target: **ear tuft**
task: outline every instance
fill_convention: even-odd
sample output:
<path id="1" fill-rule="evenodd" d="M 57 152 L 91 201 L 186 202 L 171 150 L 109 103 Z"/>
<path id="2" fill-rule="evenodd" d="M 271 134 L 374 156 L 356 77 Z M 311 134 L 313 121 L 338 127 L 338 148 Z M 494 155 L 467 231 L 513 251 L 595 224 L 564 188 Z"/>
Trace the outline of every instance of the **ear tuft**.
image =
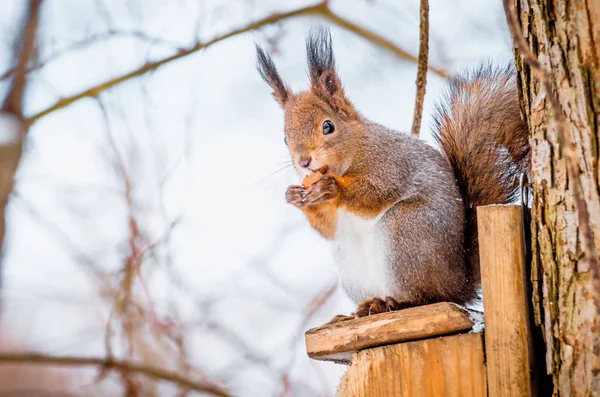
<path id="1" fill-rule="evenodd" d="M 257 69 L 263 80 L 269 84 L 273 90 L 273 95 L 279 104 L 283 107 L 288 100 L 291 94 L 290 90 L 283 81 L 280 76 L 270 55 L 265 52 L 257 43 L 256 45 L 257 60 L 256 65 Z"/>
<path id="2" fill-rule="evenodd" d="M 336 111 L 342 116 L 348 118 L 357 117 L 357 113 L 350 102 L 346 97 L 340 80 L 335 70 L 335 61 L 333 53 L 332 38 L 329 30 L 324 27 L 319 27 L 310 31 L 306 43 L 307 57 L 312 90 L 321 97 Z"/>
<path id="3" fill-rule="evenodd" d="M 331 35 L 329 29 L 322 26 L 311 30 L 308 37 L 306 43 L 307 56 L 311 81 L 311 84 L 317 85 L 322 74 L 327 71 L 335 72 L 335 61 L 333 53 Z"/>

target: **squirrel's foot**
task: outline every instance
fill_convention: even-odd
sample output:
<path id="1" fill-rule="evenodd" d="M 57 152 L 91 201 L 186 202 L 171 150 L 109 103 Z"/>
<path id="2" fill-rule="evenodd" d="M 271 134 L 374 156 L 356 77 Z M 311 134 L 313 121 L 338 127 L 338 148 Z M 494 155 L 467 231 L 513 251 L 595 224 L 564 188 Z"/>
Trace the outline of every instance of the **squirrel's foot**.
<path id="1" fill-rule="evenodd" d="M 392 311 L 399 310 L 414 306 L 414 305 L 409 302 L 404 300 L 400 301 L 388 296 L 384 300 L 379 298 L 375 298 L 364 301 L 359 305 L 356 311 L 355 316 L 356 318 L 368 316 L 373 314 L 377 314 Z"/>
<path id="2" fill-rule="evenodd" d="M 355 314 L 356 318 L 369 316 L 370 315 L 382 313 L 386 312 L 387 310 L 385 301 L 379 298 L 375 298 L 363 301 L 358 307 Z"/>

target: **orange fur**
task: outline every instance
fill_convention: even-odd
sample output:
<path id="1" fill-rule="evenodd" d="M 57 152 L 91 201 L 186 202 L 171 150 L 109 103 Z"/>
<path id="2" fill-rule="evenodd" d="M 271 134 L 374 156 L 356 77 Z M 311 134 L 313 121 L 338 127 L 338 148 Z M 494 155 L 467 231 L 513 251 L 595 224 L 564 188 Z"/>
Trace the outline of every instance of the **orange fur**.
<path id="1" fill-rule="evenodd" d="M 309 206 L 302 209 L 311 226 L 325 238 L 329 240 L 333 239 L 336 230 L 337 214 L 336 200 L 332 200 L 315 206 Z"/>

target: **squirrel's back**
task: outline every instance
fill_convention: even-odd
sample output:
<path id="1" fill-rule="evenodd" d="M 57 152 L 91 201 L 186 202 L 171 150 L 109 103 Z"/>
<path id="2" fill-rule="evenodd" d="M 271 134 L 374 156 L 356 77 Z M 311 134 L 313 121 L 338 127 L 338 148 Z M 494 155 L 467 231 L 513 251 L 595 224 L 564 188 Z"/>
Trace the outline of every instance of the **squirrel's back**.
<path id="1" fill-rule="evenodd" d="M 521 116 L 516 80 L 516 74 L 512 64 L 502 67 L 486 64 L 475 70 L 468 71 L 451 79 L 448 90 L 444 98 L 436 107 L 433 134 L 441 149 L 448 159 L 453 170 L 465 204 L 466 218 L 464 239 L 466 259 L 473 273 L 479 282 L 479 261 L 476 208 L 483 205 L 511 203 L 518 195 L 518 177 L 522 172 L 529 173 L 529 160 L 530 148 L 528 138 L 528 126 Z"/>

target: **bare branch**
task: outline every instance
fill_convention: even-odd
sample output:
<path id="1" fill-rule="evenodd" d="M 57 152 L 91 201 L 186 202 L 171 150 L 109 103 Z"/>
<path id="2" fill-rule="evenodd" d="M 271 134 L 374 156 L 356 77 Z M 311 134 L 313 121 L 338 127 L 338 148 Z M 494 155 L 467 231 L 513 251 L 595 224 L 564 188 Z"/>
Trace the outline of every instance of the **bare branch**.
<path id="1" fill-rule="evenodd" d="M 226 397 L 231 397 L 228 393 L 216 387 L 196 382 L 192 380 L 181 376 L 176 373 L 162 370 L 158 368 L 136 364 L 127 361 L 88 357 L 53 356 L 36 353 L 0 353 L 0 365 L 9 363 L 53 365 L 74 367 L 89 366 L 96 366 L 106 370 L 113 370 L 136 373 L 158 380 L 167 381 L 187 388 L 195 391 L 209 394 L 213 396 Z"/>
<path id="2" fill-rule="evenodd" d="M 6 112 L 12 114 L 18 118 L 23 120 L 22 111 L 22 99 L 25 86 L 25 81 L 27 69 L 27 65 L 33 56 L 35 47 L 34 46 L 38 22 L 39 8 L 42 0 L 31 0 L 22 35 L 18 47 L 18 61 L 13 74 L 14 75 L 10 90 L 1 109 L 2 112 Z"/>
<path id="3" fill-rule="evenodd" d="M 395 45 L 390 41 L 385 38 L 359 26 L 341 17 L 334 13 L 328 8 L 323 5 L 322 15 L 335 24 L 352 32 L 393 53 L 399 57 L 413 62 L 418 63 L 418 58 Z M 427 68 L 441 77 L 446 78 L 448 77 L 447 72 L 443 69 L 431 66 Z"/>
<path id="4" fill-rule="evenodd" d="M 362 37 L 392 52 L 400 57 L 418 63 L 418 58 L 395 45 L 388 40 L 341 17 L 329 9 L 328 2 L 325 1 L 316 5 L 298 9 L 290 12 L 274 14 L 206 42 L 196 44 L 190 48 L 182 50 L 175 54 L 164 59 L 146 64 L 138 69 L 88 89 L 70 97 L 61 99 L 53 105 L 30 117 L 26 121 L 29 126 L 41 118 L 57 110 L 64 108 L 77 101 L 87 97 L 93 97 L 106 90 L 131 79 L 157 69 L 161 66 L 195 53 L 227 39 L 269 25 L 294 17 L 314 15 L 324 17 L 333 23 Z M 429 66 L 431 71 L 443 77 L 447 77 L 446 71 Z"/>
<path id="5" fill-rule="evenodd" d="M 416 83 L 416 95 L 412 131 L 412 136 L 418 136 L 420 131 L 423 109 L 423 104 L 426 90 L 429 44 L 429 9 L 428 0 L 420 0 L 420 42 Z"/>
<path id="6" fill-rule="evenodd" d="M 594 244 L 587 205 L 583 193 L 579 173 L 579 159 L 571 135 L 565 130 L 563 117 L 560 105 L 557 97 L 553 90 L 550 75 L 531 51 L 523 35 L 517 16 L 516 10 L 511 0 L 503 0 L 508 24 L 513 40 L 518 47 L 521 55 L 525 61 L 536 73 L 545 91 L 551 106 L 554 120 L 556 126 L 558 142 L 565 160 L 569 180 L 573 182 L 574 196 L 578 217 L 578 224 L 583 236 L 583 245 L 585 256 L 591 268 L 595 290 L 595 307 L 600 308 L 600 266 Z"/>
<path id="7" fill-rule="evenodd" d="M 167 45 L 175 48 L 179 48 L 178 44 L 161 38 L 148 35 L 141 31 L 116 31 L 110 30 L 108 31 L 92 35 L 87 37 L 83 40 L 71 43 L 43 58 L 43 60 L 36 59 L 35 64 L 29 66 L 26 70 L 27 73 L 37 70 L 58 59 L 65 54 L 88 47 L 101 41 L 107 41 L 114 38 L 134 38 L 152 44 Z M 10 68 L 0 75 L 0 81 L 8 78 L 14 75 L 18 66 Z"/>

